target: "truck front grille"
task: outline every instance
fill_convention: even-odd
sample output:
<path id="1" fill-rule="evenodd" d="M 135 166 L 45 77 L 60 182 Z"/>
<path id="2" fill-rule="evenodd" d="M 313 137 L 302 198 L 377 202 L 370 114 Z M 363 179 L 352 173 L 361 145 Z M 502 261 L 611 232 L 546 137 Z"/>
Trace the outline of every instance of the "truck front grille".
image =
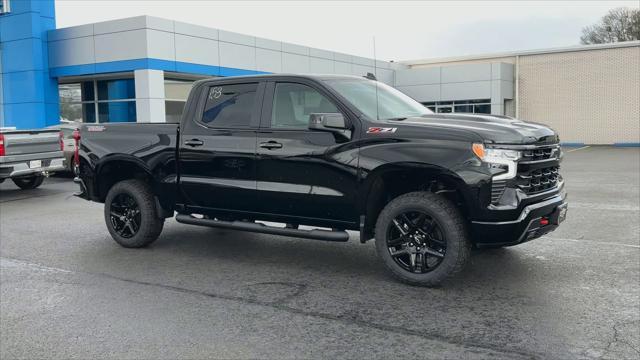
<path id="1" fill-rule="evenodd" d="M 517 175 L 517 187 L 527 194 L 533 194 L 551 189 L 557 186 L 561 179 L 561 175 L 559 173 L 559 166 L 549 166 L 551 167 L 540 168 L 533 170 L 523 171 L 519 171 Z"/>
<path id="2" fill-rule="evenodd" d="M 560 147 L 557 145 L 552 145 L 550 146 L 544 146 L 537 148 L 533 149 L 529 149 L 522 151 L 522 157 L 520 163 L 523 164 L 528 164 L 549 162 L 558 160 L 560 153 Z"/>

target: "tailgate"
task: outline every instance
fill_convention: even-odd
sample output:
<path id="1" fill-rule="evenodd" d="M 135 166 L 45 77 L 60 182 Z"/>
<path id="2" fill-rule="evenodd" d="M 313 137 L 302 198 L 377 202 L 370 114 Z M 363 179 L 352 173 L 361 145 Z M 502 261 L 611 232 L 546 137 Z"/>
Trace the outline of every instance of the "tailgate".
<path id="1" fill-rule="evenodd" d="M 60 151 L 59 134 L 59 130 L 35 130 L 31 131 L 12 131 L 3 133 L 4 137 L 5 155 L 19 155 L 41 153 Z"/>

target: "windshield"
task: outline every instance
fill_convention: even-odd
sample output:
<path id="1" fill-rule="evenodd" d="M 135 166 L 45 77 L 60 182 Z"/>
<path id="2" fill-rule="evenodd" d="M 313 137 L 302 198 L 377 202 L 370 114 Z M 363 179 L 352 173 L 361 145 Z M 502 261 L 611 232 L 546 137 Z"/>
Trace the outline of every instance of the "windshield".
<path id="1" fill-rule="evenodd" d="M 324 81 L 344 97 L 359 110 L 369 118 L 375 120 L 401 119 L 409 117 L 433 114 L 433 112 L 424 106 L 398 90 L 381 82 L 361 79 L 338 79 Z"/>

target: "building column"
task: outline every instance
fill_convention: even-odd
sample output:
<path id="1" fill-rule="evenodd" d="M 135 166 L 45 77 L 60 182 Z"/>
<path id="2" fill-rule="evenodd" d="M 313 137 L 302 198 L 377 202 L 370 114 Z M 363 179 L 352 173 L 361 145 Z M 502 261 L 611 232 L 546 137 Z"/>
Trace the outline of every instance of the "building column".
<path id="1" fill-rule="evenodd" d="M 498 115 L 505 115 L 505 99 L 513 99 L 513 64 L 503 63 L 491 63 L 492 68 L 491 73 L 492 73 L 491 82 L 491 114 Z"/>
<path id="2" fill-rule="evenodd" d="M 55 6 L 53 0 L 24 0 L 10 2 L 10 11 L 0 15 L 0 27 L 1 31 L 0 42 L 0 68 L 2 85 L 0 87 L 0 110 L 4 111 L 0 119 L 0 125 L 7 127 L 15 127 L 19 129 L 40 128 L 59 123 L 59 111 L 58 88 L 57 80 L 50 77 L 48 65 L 47 31 L 55 29 Z"/>
<path id="3" fill-rule="evenodd" d="M 165 122 L 166 117 L 165 110 L 164 70 L 157 70 L 143 69 L 134 71 L 136 99 L 136 108 L 137 122 Z"/>

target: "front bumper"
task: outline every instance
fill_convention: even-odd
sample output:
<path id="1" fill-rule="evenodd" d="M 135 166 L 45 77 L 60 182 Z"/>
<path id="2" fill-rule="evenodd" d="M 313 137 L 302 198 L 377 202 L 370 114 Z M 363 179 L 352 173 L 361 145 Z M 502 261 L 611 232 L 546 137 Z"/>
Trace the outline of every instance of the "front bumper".
<path id="1" fill-rule="evenodd" d="M 542 236 L 556 229 L 564 219 L 567 210 L 566 193 L 562 192 L 551 197 L 525 207 L 520 214 L 517 219 L 508 221 L 489 222 L 487 221 L 471 221 L 471 230 L 472 238 L 476 246 L 481 247 L 492 247 L 516 245 Z M 541 220 L 545 219 L 548 224 L 542 225 Z"/>
<path id="2" fill-rule="evenodd" d="M 35 167 L 31 167 L 32 161 L 24 161 L 8 163 L 0 163 L 0 178 L 12 178 L 36 175 L 46 175 L 57 172 L 64 171 L 66 167 L 64 162 L 64 158 L 54 158 L 48 159 L 41 160 L 40 166 Z"/>

